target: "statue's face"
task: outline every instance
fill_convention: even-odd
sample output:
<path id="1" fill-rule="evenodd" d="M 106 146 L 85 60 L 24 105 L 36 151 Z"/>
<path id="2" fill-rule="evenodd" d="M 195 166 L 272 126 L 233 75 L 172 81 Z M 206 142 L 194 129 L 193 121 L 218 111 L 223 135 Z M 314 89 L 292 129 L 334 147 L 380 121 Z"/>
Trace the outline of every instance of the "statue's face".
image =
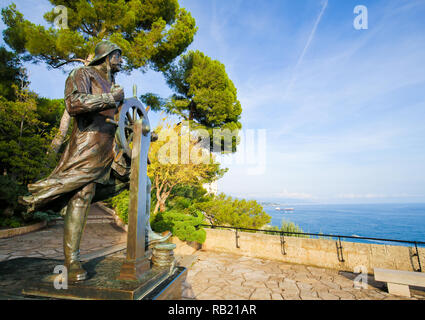
<path id="1" fill-rule="evenodd" d="M 111 69 L 111 72 L 115 73 L 120 71 L 123 61 L 121 54 L 119 50 L 116 50 L 110 54 L 110 58 L 109 61 Z"/>

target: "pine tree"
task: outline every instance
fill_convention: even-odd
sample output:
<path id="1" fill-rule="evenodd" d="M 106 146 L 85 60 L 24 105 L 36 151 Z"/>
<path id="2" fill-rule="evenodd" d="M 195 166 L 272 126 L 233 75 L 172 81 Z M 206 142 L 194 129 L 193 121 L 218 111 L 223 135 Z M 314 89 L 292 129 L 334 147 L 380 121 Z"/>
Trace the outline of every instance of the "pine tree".
<path id="1" fill-rule="evenodd" d="M 180 8 L 177 0 L 49 0 L 53 6 L 65 6 L 67 10 L 67 16 L 68 28 L 54 28 L 54 23 L 57 16 L 53 9 L 44 15 L 45 20 L 51 24 L 49 28 L 29 22 L 16 8 L 14 4 L 2 9 L 2 15 L 6 28 L 3 32 L 5 42 L 26 61 L 43 62 L 53 68 L 60 68 L 67 65 L 78 63 L 86 65 L 93 59 L 95 45 L 106 38 L 122 47 L 126 71 L 130 72 L 135 69 L 146 71 L 148 67 L 158 71 L 165 71 L 173 60 L 185 51 L 191 43 L 196 32 L 195 20 L 184 8 Z M 62 144 L 70 123 L 70 115 L 65 111 L 61 120 L 58 134 L 52 143 L 52 148 L 57 152 Z"/>

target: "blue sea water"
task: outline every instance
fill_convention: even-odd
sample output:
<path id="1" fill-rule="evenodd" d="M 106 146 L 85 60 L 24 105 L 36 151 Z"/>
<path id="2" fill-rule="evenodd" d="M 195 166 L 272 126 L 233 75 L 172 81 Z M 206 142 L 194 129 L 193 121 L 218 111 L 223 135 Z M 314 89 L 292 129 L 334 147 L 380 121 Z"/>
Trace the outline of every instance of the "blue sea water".
<path id="1" fill-rule="evenodd" d="M 277 211 L 275 206 L 263 206 L 265 210 L 272 218 L 270 225 L 281 227 L 282 219 L 295 223 L 305 232 L 310 233 L 317 233 L 390 239 L 417 241 L 421 241 L 425 242 L 425 204 L 352 204 L 348 205 L 336 204 L 316 204 L 312 205 L 303 204 L 290 206 L 295 211 Z M 357 239 L 350 239 L 346 241 L 367 242 L 380 242 Z"/>

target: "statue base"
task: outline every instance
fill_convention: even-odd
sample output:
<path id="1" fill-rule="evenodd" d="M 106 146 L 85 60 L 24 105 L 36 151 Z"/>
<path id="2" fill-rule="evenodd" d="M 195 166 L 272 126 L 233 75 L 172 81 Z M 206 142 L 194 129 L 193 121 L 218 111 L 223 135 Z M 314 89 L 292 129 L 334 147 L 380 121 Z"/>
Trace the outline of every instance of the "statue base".
<path id="1" fill-rule="evenodd" d="M 181 299 L 182 291 L 182 283 L 186 277 L 187 269 L 182 267 L 178 267 L 170 272 L 170 268 L 160 268 L 154 267 L 148 270 L 137 280 L 122 280 L 118 279 L 121 267 L 126 260 L 122 258 L 110 257 L 103 257 L 87 261 L 83 266 L 88 273 L 88 279 L 80 282 L 68 283 L 66 290 L 61 288 L 56 289 L 54 284 L 55 280 L 61 287 L 60 274 L 50 274 L 40 278 L 39 282 L 33 281 L 26 283 L 22 292 L 26 296 L 50 298 L 56 299 L 93 300 L 176 300 Z"/>
<path id="2" fill-rule="evenodd" d="M 142 259 L 134 261 L 126 261 L 122 264 L 120 273 L 117 279 L 120 280 L 133 280 L 138 281 L 143 280 L 144 276 L 145 273 L 150 270 L 150 265 L 151 263 L 147 257 L 142 258 Z"/>

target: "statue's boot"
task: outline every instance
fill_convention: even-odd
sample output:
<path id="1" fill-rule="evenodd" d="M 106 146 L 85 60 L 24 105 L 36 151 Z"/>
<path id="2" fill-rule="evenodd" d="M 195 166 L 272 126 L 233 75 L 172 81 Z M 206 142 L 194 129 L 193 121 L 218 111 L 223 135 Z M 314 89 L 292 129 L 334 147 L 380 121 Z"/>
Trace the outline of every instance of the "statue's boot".
<path id="1" fill-rule="evenodd" d="M 95 184 L 93 183 L 88 185 L 78 192 L 74 196 L 68 203 L 64 220 L 64 245 L 65 265 L 68 271 L 68 281 L 72 282 L 81 281 L 87 279 L 87 272 L 83 268 L 80 261 L 80 250 L 79 252 L 81 238 L 85 227 L 90 205 L 95 189 Z"/>
<path id="2" fill-rule="evenodd" d="M 162 236 L 154 232 L 151 228 L 149 224 L 148 224 L 146 232 L 147 236 L 147 242 L 148 246 L 151 246 L 155 244 L 167 241 L 172 235 L 172 234 L 173 233 L 169 232 L 164 236 Z"/>
<path id="3" fill-rule="evenodd" d="M 87 279 L 87 273 L 82 266 L 79 255 L 79 252 L 74 252 L 72 253 L 73 257 L 67 262 L 65 262 L 68 272 L 68 280 L 69 282 L 73 282 L 82 281 Z"/>

